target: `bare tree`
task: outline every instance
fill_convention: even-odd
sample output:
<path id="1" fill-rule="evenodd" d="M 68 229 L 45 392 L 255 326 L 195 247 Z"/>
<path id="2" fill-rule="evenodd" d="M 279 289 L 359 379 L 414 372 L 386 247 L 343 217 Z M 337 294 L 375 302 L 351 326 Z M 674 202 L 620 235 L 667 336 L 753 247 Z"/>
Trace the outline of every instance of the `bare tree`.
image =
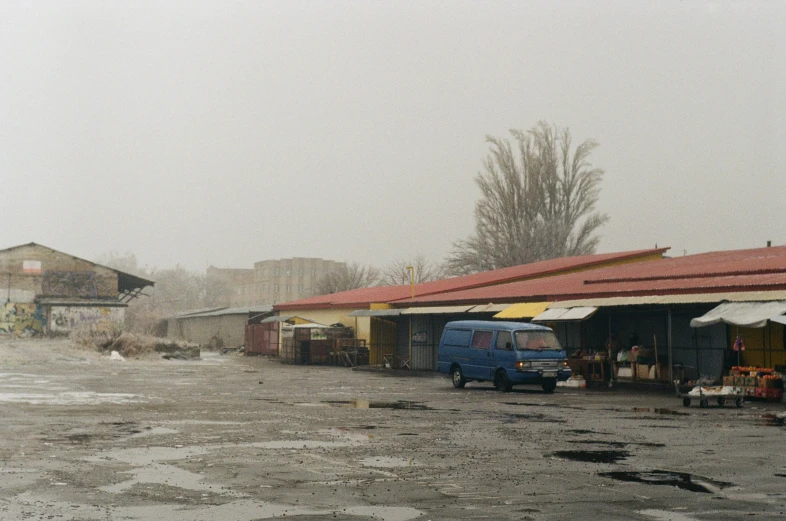
<path id="1" fill-rule="evenodd" d="M 342 264 L 338 267 L 324 275 L 316 284 L 316 295 L 328 294 L 377 285 L 380 277 L 380 270 L 371 266 L 365 266 L 354 263 Z"/>
<path id="2" fill-rule="evenodd" d="M 134 253 L 129 251 L 123 253 L 113 250 L 98 257 L 96 263 L 133 275 L 139 275 L 145 270 L 139 267 L 137 259 Z"/>
<path id="3" fill-rule="evenodd" d="M 469 238 L 455 242 L 453 251 L 446 262 L 449 273 L 458 275 L 518 265 L 541 260 L 594 253 L 600 238 L 594 233 L 608 220 L 608 216 L 593 211 L 598 199 L 603 170 L 593 167 L 589 161 L 590 154 L 598 145 L 592 140 L 585 141 L 573 149 L 570 131 L 542 122 L 527 132 L 511 130 L 514 142 L 487 136 L 491 149 L 484 162 L 484 171 L 477 174 L 475 180 L 481 191 L 481 199 L 475 204 L 476 230 Z"/>
<path id="4" fill-rule="evenodd" d="M 445 270 L 443 266 L 432 262 L 426 259 L 424 255 L 418 254 L 414 258 L 406 259 L 399 259 L 392 262 L 383 269 L 380 279 L 380 284 L 385 285 L 395 285 L 410 284 L 411 280 L 411 276 L 408 267 L 414 267 L 414 282 L 417 283 L 427 282 L 441 279 L 445 277 Z"/>
<path id="5" fill-rule="evenodd" d="M 145 289 L 142 296 L 129 302 L 125 317 L 125 326 L 128 330 L 139 333 L 151 334 L 157 330 L 160 322 L 164 319 L 183 311 L 208 307 L 228 306 L 231 289 L 226 280 L 191 271 L 180 265 L 165 269 L 139 267 L 135 256 L 132 252 L 119 253 L 113 251 L 98 257 L 98 263 L 122 271 L 155 281 L 155 286 Z"/>

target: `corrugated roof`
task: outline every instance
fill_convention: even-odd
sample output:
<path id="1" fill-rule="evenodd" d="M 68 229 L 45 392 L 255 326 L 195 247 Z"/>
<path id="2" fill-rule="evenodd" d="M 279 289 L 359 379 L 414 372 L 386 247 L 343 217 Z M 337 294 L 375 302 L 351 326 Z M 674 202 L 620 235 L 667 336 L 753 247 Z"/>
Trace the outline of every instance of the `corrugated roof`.
<path id="1" fill-rule="evenodd" d="M 179 314 L 177 318 L 188 318 L 214 316 L 237 315 L 246 315 L 250 313 L 261 313 L 272 312 L 272 306 L 268 305 L 262 306 L 245 307 L 229 308 L 216 308 L 186 312 Z"/>
<path id="2" fill-rule="evenodd" d="M 573 307 L 584 306 L 607 307 L 638 305 L 655 305 L 705 303 L 711 304 L 726 301 L 753 301 L 786 300 L 786 290 L 779 291 L 757 292 L 715 293 L 680 294 L 670 295 L 654 295 L 631 297 L 592 298 L 563 301 L 552 303 L 551 307 Z"/>
<path id="3" fill-rule="evenodd" d="M 580 270 L 594 269 L 612 263 L 627 262 L 662 254 L 669 248 L 651 249 L 570 257 L 537 262 L 496 270 L 418 284 L 414 286 L 416 298 L 450 292 L 510 283 L 511 281 L 537 279 Z M 372 303 L 391 303 L 407 301 L 411 298 L 413 288 L 409 285 L 362 288 L 333 294 L 317 296 L 290 302 L 275 304 L 274 309 L 281 310 L 313 309 L 328 308 L 349 308 L 353 307 L 366 308 Z M 493 302 L 487 298 L 486 302 Z"/>
<path id="4" fill-rule="evenodd" d="M 689 256 L 604 267 L 593 270 L 470 290 L 421 297 L 417 297 L 409 302 L 425 305 L 498 301 L 546 300 L 557 301 L 591 298 L 688 294 L 693 293 L 731 293 L 786 290 L 786 246 L 734 252 L 722 252 Z M 763 259 L 764 271 L 754 260 L 758 258 Z"/>

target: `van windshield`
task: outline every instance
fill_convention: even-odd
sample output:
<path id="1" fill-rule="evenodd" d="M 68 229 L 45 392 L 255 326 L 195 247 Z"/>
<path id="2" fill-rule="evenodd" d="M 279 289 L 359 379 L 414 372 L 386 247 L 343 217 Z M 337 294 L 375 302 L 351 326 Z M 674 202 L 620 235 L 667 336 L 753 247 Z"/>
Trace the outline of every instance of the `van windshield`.
<path id="1" fill-rule="evenodd" d="M 539 351 L 546 350 L 554 350 L 561 351 L 562 347 L 555 335 L 552 331 L 515 331 L 515 342 L 517 350 L 535 350 Z"/>

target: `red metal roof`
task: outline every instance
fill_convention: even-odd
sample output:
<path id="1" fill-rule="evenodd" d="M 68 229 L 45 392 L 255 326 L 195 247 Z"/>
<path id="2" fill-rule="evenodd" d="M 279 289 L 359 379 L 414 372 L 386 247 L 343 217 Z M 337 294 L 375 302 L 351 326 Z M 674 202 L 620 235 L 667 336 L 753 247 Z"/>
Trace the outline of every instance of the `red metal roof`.
<path id="1" fill-rule="evenodd" d="M 786 246 L 746 250 L 724 251 L 598 268 L 593 270 L 501 285 L 420 297 L 395 303 L 400 305 L 503 302 L 544 300 L 553 301 L 594 297 L 655 295 L 739 291 L 761 291 L 786 289 Z"/>
<path id="2" fill-rule="evenodd" d="M 457 291 L 461 291 L 510 283 L 516 281 L 549 277 L 577 270 L 597 269 L 605 265 L 625 261 L 632 261 L 654 255 L 661 255 L 670 248 L 652 249 L 561 258 L 533 263 L 415 285 L 415 298 Z M 281 310 L 316 309 L 338 307 L 367 307 L 372 303 L 392 303 L 403 300 L 410 302 L 412 290 L 409 285 L 364 288 L 277 304 L 273 308 Z"/>

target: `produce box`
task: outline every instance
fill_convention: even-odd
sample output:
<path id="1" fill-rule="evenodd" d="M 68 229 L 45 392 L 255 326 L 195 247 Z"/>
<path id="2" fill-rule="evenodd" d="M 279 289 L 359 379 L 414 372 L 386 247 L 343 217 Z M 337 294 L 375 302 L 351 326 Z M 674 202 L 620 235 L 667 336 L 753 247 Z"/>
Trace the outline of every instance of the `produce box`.
<path id="1" fill-rule="evenodd" d="M 749 377 L 745 377 L 745 381 L 744 386 L 749 387 L 757 387 L 758 385 L 758 381 L 757 377 L 753 376 L 747 376 Z"/>
<path id="2" fill-rule="evenodd" d="M 756 396 L 756 387 L 743 387 L 744 393 L 745 396 L 754 397 Z"/>
<path id="3" fill-rule="evenodd" d="M 724 376 L 723 379 L 723 385 L 726 386 L 734 386 L 736 385 L 734 376 Z"/>
<path id="4" fill-rule="evenodd" d="M 617 372 L 617 376 L 623 378 L 631 378 L 632 376 L 632 368 L 630 367 L 619 367 Z"/>
<path id="5" fill-rule="evenodd" d="M 637 367 L 637 378 L 642 379 L 649 379 L 649 366 L 645 364 L 638 364 Z"/>

